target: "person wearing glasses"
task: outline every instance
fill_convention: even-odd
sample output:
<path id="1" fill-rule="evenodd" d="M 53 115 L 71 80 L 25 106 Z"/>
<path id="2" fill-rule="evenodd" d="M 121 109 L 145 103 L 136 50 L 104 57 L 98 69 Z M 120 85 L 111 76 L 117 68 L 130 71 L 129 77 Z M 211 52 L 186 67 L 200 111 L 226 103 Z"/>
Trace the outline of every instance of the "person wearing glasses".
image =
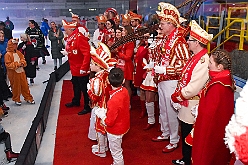
<path id="1" fill-rule="evenodd" d="M 108 46 L 110 47 L 114 42 L 115 37 L 114 35 L 116 28 L 116 26 L 114 20 L 110 19 L 106 21 L 106 30 L 107 30 L 105 34 L 105 41 L 104 43 Z"/>
<path id="2" fill-rule="evenodd" d="M 182 69 L 190 57 L 190 53 L 184 36 L 179 29 L 180 25 L 179 18 L 180 14 L 176 7 L 168 3 L 160 2 L 158 6 L 162 9 L 157 12 L 160 20 L 160 24 L 159 26 L 164 37 L 161 39 L 161 43 L 155 48 L 157 53 L 160 58 L 159 63 L 153 68 L 156 74 L 154 78 L 155 82 L 158 83 L 158 87 L 159 103 L 160 112 L 159 121 L 160 121 L 162 134 L 152 139 L 152 141 L 157 142 L 168 140 L 170 141 L 162 151 L 166 153 L 174 151 L 178 147 L 179 139 L 178 132 L 179 122 L 177 118 L 177 112 L 171 104 L 171 94 L 175 91 Z"/>
<path id="3" fill-rule="evenodd" d="M 192 107 L 193 107 L 199 103 L 199 97 L 198 95 L 201 89 L 203 88 L 209 77 L 208 70 L 208 65 L 209 61 L 208 50 L 206 49 L 208 42 L 212 39 L 213 35 L 209 34 L 198 25 L 195 20 L 192 20 L 191 25 L 190 35 L 187 41 L 189 48 L 193 53 L 191 58 L 186 64 L 183 69 L 178 83 L 175 92 L 171 96 L 172 104 L 178 112 L 178 118 L 181 124 L 182 153 L 183 157 L 177 160 L 172 160 L 172 163 L 180 165 L 180 164 L 189 165 L 191 164 L 191 153 L 192 147 L 184 141 L 185 139 L 192 129 L 194 122 L 194 117 L 191 112 Z"/>

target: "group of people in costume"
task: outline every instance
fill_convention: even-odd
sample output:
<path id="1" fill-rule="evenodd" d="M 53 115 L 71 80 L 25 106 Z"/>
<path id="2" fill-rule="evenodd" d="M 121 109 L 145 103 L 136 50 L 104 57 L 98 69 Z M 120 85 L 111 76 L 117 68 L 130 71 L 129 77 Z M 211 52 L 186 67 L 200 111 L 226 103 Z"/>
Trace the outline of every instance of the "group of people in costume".
<path id="1" fill-rule="evenodd" d="M 172 160 L 172 164 L 185 165 L 226 165 L 230 160 L 230 152 L 224 143 L 225 127 L 234 112 L 234 93 L 235 87 L 231 72 L 231 60 L 227 51 L 217 50 L 208 54 L 207 45 L 211 40 L 213 36 L 200 27 L 193 19 L 186 28 L 180 24 L 186 19 L 181 18 L 179 12 L 176 7 L 168 3 L 160 2 L 157 16 L 159 23 L 156 36 L 150 43 L 149 39 L 150 33 L 144 34 L 143 38 L 129 41 L 127 38 L 141 28 L 145 28 L 141 25 L 142 16 L 132 11 L 119 15 L 114 8 L 107 9 L 105 13 L 96 17 L 98 22 L 98 29 L 94 32 L 92 46 L 90 46 L 87 30 L 76 22 L 68 22 L 63 19 L 63 24 L 67 38 L 67 44 L 63 54 L 68 55 L 72 77 L 74 96 L 71 102 L 66 104 L 67 107 L 80 106 L 81 90 L 84 94 L 84 109 L 78 113 L 82 115 L 91 112 L 90 123 L 88 138 L 92 140 L 97 140 L 97 145 L 92 145 L 92 153 L 101 157 L 106 157 L 106 152 L 109 147 L 113 158 L 113 165 L 123 165 L 124 161 L 121 144 L 123 135 L 128 132 L 130 125 L 130 105 L 132 94 L 131 83 L 139 90 L 141 109 L 140 119 L 147 116 L 147 124 L 143 130 L 148 130 L 155 126 L 155 113 L 159 113 L 159 121 L 161 134 L 151 139 L 154 142 L 170 141 L 161 151 L 168 154 L 178 148 L 180 138 L 182 142 L 182 159 Z M 84 29 L 82 33 L 80 28 Z"/>

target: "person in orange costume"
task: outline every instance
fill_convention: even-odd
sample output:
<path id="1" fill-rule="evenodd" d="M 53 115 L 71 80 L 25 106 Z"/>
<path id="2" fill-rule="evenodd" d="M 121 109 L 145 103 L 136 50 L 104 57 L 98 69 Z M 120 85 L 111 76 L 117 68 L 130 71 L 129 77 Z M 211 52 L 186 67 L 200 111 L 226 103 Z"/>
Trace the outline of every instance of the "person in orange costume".
<path id="1" fill-rule="evenodd" d="M 19 39 L 12 39 L 8 41 L 7 52 L 5 56 L 5 63 L 7 70 L 7 74 L 10 81 L 10 83 L 12 90 L 13 95 L 12 100 L 16 102 L 14 103 L 17 105 L 21 105 L 20 95 L 22 94 L 24 98 L 24 100 L 31 104 L 33 104 L 35 103 L 29 89 L 27 80 L 24 68 L 27 65 L 23 54 L 19 51 L 17 50 L 17 46 Z"/>

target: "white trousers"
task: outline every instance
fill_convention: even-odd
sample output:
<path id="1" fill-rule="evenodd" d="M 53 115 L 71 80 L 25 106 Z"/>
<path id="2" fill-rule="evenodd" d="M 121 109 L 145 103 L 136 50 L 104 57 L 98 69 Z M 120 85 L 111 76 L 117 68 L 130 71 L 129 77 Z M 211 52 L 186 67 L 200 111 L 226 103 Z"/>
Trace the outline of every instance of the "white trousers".
<path id="1" fill-rule="evenodd" d="M 122 144 L 122 139 L 123 135 L 115 135 L 108 133 L 107 134 L 108 139 L 109 143 L 109 146 L 113 160 L 113 165 L 124 165 L 124 161 L 122 152 L 123 150 L 121 146 Z"/>
<path id="2" fill-rule="evenodd" d="M 96 120 L 95 109 L 97 108 L 94 107 L 91 112 L 90 123 L 88 135 L 88 138 L 92 140 L 97 140 L 96 136 L 96 132 L 95 125 Z"/>
<path id="3" fill-rule="evenodd" d="M 173 144 L 178 143 L 179 141 L 178 130 L 179 122 L 177 118 L 177 111 L 172 107 L 171 102 L 171 96 L 174 92 L 176 88 L 177 84 L 177 80 L 170 80 L 168 81 L 163 81 L 158 84 L 159 105 L 160 111 L 159 121 L 161 125 L 161 127 L 162 135 L 167 137 L 170 136 L 170 143 Z"/>
<path id="4" fill-rule="evenodd" d="M 106 134 L 103 134 L 99 132 L 97 132 L 97 136 L 98 146 L 98 152 L 103 153 L 105 152 L 105 148 L 107 147 L 107 138 Z"/>
<path id="5" fill-rule="evenodd" d="M 146 102 L 146 106 L 148 117 L 148 124 L 155 124 L 155 119 L 154 106 L 154 102 Z"/>

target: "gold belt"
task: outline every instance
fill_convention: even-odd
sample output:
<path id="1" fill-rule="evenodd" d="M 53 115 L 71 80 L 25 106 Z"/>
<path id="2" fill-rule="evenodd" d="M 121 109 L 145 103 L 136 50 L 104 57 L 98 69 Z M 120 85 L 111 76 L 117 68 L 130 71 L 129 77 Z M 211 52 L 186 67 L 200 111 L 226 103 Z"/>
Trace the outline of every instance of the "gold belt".
<path id="1" fill-rule="evenodd" d="M 201 98 L 199 96 L 195 96 L 191 98 L 189 99 L 191 100 L 199 100 Z"/>

